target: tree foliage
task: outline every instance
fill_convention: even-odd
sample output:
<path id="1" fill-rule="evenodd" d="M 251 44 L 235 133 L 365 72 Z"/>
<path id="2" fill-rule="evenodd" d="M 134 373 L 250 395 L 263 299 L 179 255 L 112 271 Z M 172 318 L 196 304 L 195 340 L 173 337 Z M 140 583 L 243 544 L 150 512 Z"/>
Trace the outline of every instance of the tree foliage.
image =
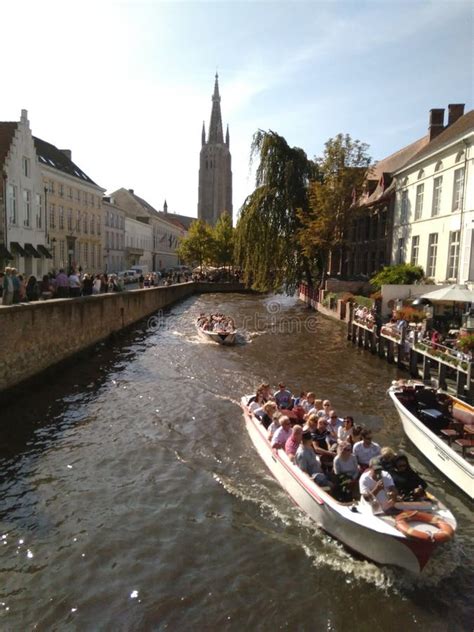
<path id="1" fill-rule="evenodd" d="M 296 147 L 291 148 L 283 137 L 272 131 L 259 130 L 254 135 L 251 150 L 251 161 L 258 156 L 259 162 L 256 172 L 256 190 L 244 201 L 236 229 L 236 258 L 242 268 L 244 282 L 261 291 L 277 290 L 284 286 L 290 292 L 302 276 L 303 269 L 309 274 L 308 264 L 296 236 L 301 226 L 301 219 L 308 210 L 308 183 L 315 173 L 314 163 L 308 159 L 304 151 Z"/>
<path id="2" fill-rule="evenodd" d="M 353 212 L 351 208 L 355 195 L 361 192 L 362 186 L 372 159 L 367 155 L 368 145 L 352 138 L 347 134 L 338 134 L 335 138 L 327 140 L 324 155 L 316 160 L 320 178 L 311 182 L 309 186 L 309 213 L 300 213 L 301 228 L 298 235 L 299 241 L 305 255 L 309 258 L 317 258 L 323 277 L 327 266 L 329 253 L 342 246 L 349 218 Z"/>
<path id="3" fill-rule="evenodd" d="M 213 230 L 214 248 L 213 259 L 217 267 L 218 266 L 231 266 L 234 262 L 234 230 L 231 217 L 227 212 L 223 212 L 220 216 Z"/>
<path id="4" fill-rule="evenodd" d="M 215 250 L 215 242 L 212 228 L 207 223 L 200 219 L 192 222 L 190 226 L 186 237 L 181 239 L 177 250 L 178 257 L 187 264 L 193 266 L 198 265 L 202 267 L 203 264 L 212 262 Z"/>
<path id="5" fill-rule="evenodd" d="M 370 279 L 370 283 L 375 290 L 379 290 L 382 285 L 401 284 L 412 284 L 424 278 L 424 272 L 423 267 L 407 263 L 390 266 L 386 266 L 379 272 Z"/>

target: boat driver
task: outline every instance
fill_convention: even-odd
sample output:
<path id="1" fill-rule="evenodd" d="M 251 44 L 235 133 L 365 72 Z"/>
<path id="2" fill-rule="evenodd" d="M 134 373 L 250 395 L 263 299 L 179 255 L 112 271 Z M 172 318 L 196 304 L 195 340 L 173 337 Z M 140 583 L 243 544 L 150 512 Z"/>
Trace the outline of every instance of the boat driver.
<path id="1" fill-rule="evenodd" d="M 361 497 L 361 505 L 365 505 L 370 507 L 374 513 L 380 512 L 380 508 L 384 513 L 389 513 L 396 512 L 394 505 L 397 498 L 397 491 L 392 476 L 387 472 L 383 470 L 379 457 L 374 457 L 370 459 L 369 466 L 361 476 L 359 480 L 359 486 Z"/>

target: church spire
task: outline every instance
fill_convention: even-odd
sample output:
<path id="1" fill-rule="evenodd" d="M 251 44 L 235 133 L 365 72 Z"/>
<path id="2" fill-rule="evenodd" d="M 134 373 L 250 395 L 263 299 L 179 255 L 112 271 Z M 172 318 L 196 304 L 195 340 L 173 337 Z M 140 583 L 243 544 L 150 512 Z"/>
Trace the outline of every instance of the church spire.
<path id="1" fill-rule="evenodd" d="M 206 142 L 205 138 L 205 122 L 203 121 L 202 131 L 202 135 L 201 139 L 202 143 L 202 146 L 204 146 Z"/>
<path id="2" fill-rule="evenodd" d="M 226 134 L 226 138 L 225 143 L 228 148 L 229 146 L 230 140 L 229 129 L 229 125 L 227 124 Z"/>
<path id="3" fill-rule="evenodd" d="M 223 143 L 223 134 L 220 104 L 221 99 L 219 94 L 218 75 L 216 72 L 215 79 L 214 93 L 212 97 L 212 109 L 209 130 L 209 136 L 208 143 Z"/>

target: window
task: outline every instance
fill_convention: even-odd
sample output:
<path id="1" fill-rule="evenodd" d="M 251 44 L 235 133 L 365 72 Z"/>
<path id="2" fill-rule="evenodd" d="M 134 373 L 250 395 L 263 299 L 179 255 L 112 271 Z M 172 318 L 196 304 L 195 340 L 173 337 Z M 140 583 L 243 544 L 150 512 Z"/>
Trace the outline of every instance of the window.
<path id="1" fill-rule="evenodd" d="M 22 160 L 22 171 L 24 176 L 29 177 L 30 177 L 30 159 L 26 157 L 23 157 Z"/>
<path id="2" fill-rule="evenodd" d="M 454 174 L 453 198 L 452 211 L 462 210 L 463 201 L 464 187 L 464 168 L 460 168 L 455 171 Z"/>
<path id="3" fill-rule="evenodd" d="M 8 219 L 9 223 L 15 225 L 17 222 L 17 187 L 14 185 L 8 185 Z"/>
<path id="4" fill-rule="evenodd" d="M 427 266 L 427 277 L 435 277 L 436 269 L 437 256 L 438 240 L 438 233 L 433 233 L 429 235 L 428 253 Z"/>
<path id="5" fill-rule="evenodd" d="M 87 213 L 84 213 L 83 220 L 83 232 L 86 234 L 88 234 L 88 217 Z"/>
<path id="6" fill-rule="evenodd" d="M 447 275 L 447 279 L 457 279 L 459 257 L 460 235 L 460 230 L 450 232 Z"/>
<path id="7" fill-rule="evenodd" d="M 59 229 L 64 229 L 64 207 L 60 206 L 58 208 L 58 221 Z"/>
<path id="8" fill-rule="evenodd" d="M 65 242 L 64 240 L 60 240 L 59 247 L 60 245 L 60 266 L 63 267 L 64 267 L 65 263 Z"/>
<path id="9" fill-rule="evenodd" d="M 73 229 L 73 217 L 72 210 L 70 207 L 67 212 L 67 227 L 69 231 L 72 231 Z"/>
<path id="10" fill-rule="evenodd" d="M 424 184 L 419 184 L 416 189 L 416 198 L 415 211 L 415 215 L 414 219 L 417 220 L 421 218 L 422 214 L 423 205 L 424 191 Z"/>
<path id="11" fill-rule="evenodd" d="M 100 215 L 97 221 L 97 235 L 101 235 L 101 226 Z"/>
<path id="12" fill-rule="evenodd" d="M 58 186 L 58 192 L 60 197 L 64 197 L 64 186 L 61 182 Z"/>
<path id="13" fill-rule="evenodd" d="M 79 203 L 80 201 L 80 190 L 76 190 L 76 199 Z"/>
<path id="14" fill-rule="evenodd" d="M 24 220 L 23 222 L 25 227 L 31 227 L 31 191 L 25 189 L 23 190 L 24 212 Z"/>
<path id="15" fill-rule="evenodd" d="M 435 172 L 437 172 L 443 169 L 443 163 L 441 160 L 437 162 L 435 168 Z"/>
<path id="16" fill-rule="evenodd" d="M 96 216 L 92 215 L 90 221 L 90 232 L 91 234 L 95 234 L 95 217 Z"/>
<path id="17" fill-rule="evenodd" d="M 54 194 L 55 194 L 55 185 L 54 181 L 50 180 L 49 183 L 49 193 Z"/>
<path id="18" fill-rule="evenodd" d="M 88 206 L 88 196 L 87 192 L 83 192 L 83 201 L 85 206 Z"/>
<path id="19" fill-rule="evenodd" d="M 68 187 L 68 197 L 69 199 L 73 199 L 73 192 L 72 187 Z"/>
<path id="20" fill-rule="evenodd" d="M 411 264 L 414 265 L 418 265 L 419 247 L 420 237 L 418 236 L 413 236 L 412 238 L 411 255 Z"/>
<path id="21" fill-rule="evenodd" d="M 397 264 L 401 264 L 404 262 L 404 239 L 403 237 L 398 239 Z"/>
<path id="22" fill-rule="evenodd" d="M 439 215 L 441 208 L 441 202 L 442 186 L 443 176 L 439 176 L 434 178 L 433 185 L 433 194 L 432 213 L 432 217 Z"/>
<path id="23" fill-rule="evenodd" d="M 418 173 L 417 179 L 419 180 L 420 179 L 424 177 L 424 171 L 422 168 Z"/>
<path id="24" fill-rule="evenodd" d="M 400 224 L 402 224 L 407 222 L 408 216 L 408 190 L 406 189 L 402 191 L 401 196 Z"/>
<path id="25" fill-rule="evenodd" d="M 55 206 L 54 204 L 50 204 L 49 211 L 49 222 L 50 228 L 55 228 L 56 226 L 56 219 Z"/>
<path id="26" fill-rule="evenodd" d="M 79 210 L 78 209 L 76 216 L 76 232 L 80 233 L 80 221 L 81 215 Z"/>
<path id="27" fill-rule="evenodd" d="M 461 150 L 457 153 L 455 160 L 456 163 L 460 162 L 464 157 L 464 152 L 465 151 Z"/>
<path id="28" fill-rule="evenodd" d="M 88 247 L 88 243 L 84 243 L 83 246 L 83 262 L 86 267 L 88 267 L 88 254 L 89 256 Z"/>
<path id="29" fill-rule="evenodd" d="M 42 228 L 43 206 L 43 198 L 40 194 L 36 194 L 36 227 L 40 229 Z"/>

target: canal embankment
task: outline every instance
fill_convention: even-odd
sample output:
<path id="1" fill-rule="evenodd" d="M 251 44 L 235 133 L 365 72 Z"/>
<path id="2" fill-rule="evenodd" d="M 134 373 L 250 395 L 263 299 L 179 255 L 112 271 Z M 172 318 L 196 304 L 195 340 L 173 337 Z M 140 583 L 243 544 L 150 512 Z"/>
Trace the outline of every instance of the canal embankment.
<path id="1" fill-rule="evenodd" d="M 298 298 L 323 315 L 343 324 L 347 327 L 347 338 L 356 346 L 367 351 L 406 372 L 409 377 L 435 383 L 440 388 L 451 392 L 468 401 L 474 401 L 474 374 L 472 358 L 451 349 L 436 347 L 423 341 L 419 332 L 415 330 L 408 334 L 405 328 L 400 331 L 388 326 L 377 327 L 375 322 L 358 320 L 355 314 L 353 304 L 342 300 L 332 301 L 323 304 L 324 292 L 300 285 Z"/>
<path id="2" fill-rule="evenodd" d="M 190 282 L 180 284 L 76 298 L 57 299 L 0 307 L 0 330 L 3 338 L 0 347 L 0 392 L 4 392 L 87 349 L 154 313 L 196 293 L 246 291 L 239 283 L 200 283 Z"/>

